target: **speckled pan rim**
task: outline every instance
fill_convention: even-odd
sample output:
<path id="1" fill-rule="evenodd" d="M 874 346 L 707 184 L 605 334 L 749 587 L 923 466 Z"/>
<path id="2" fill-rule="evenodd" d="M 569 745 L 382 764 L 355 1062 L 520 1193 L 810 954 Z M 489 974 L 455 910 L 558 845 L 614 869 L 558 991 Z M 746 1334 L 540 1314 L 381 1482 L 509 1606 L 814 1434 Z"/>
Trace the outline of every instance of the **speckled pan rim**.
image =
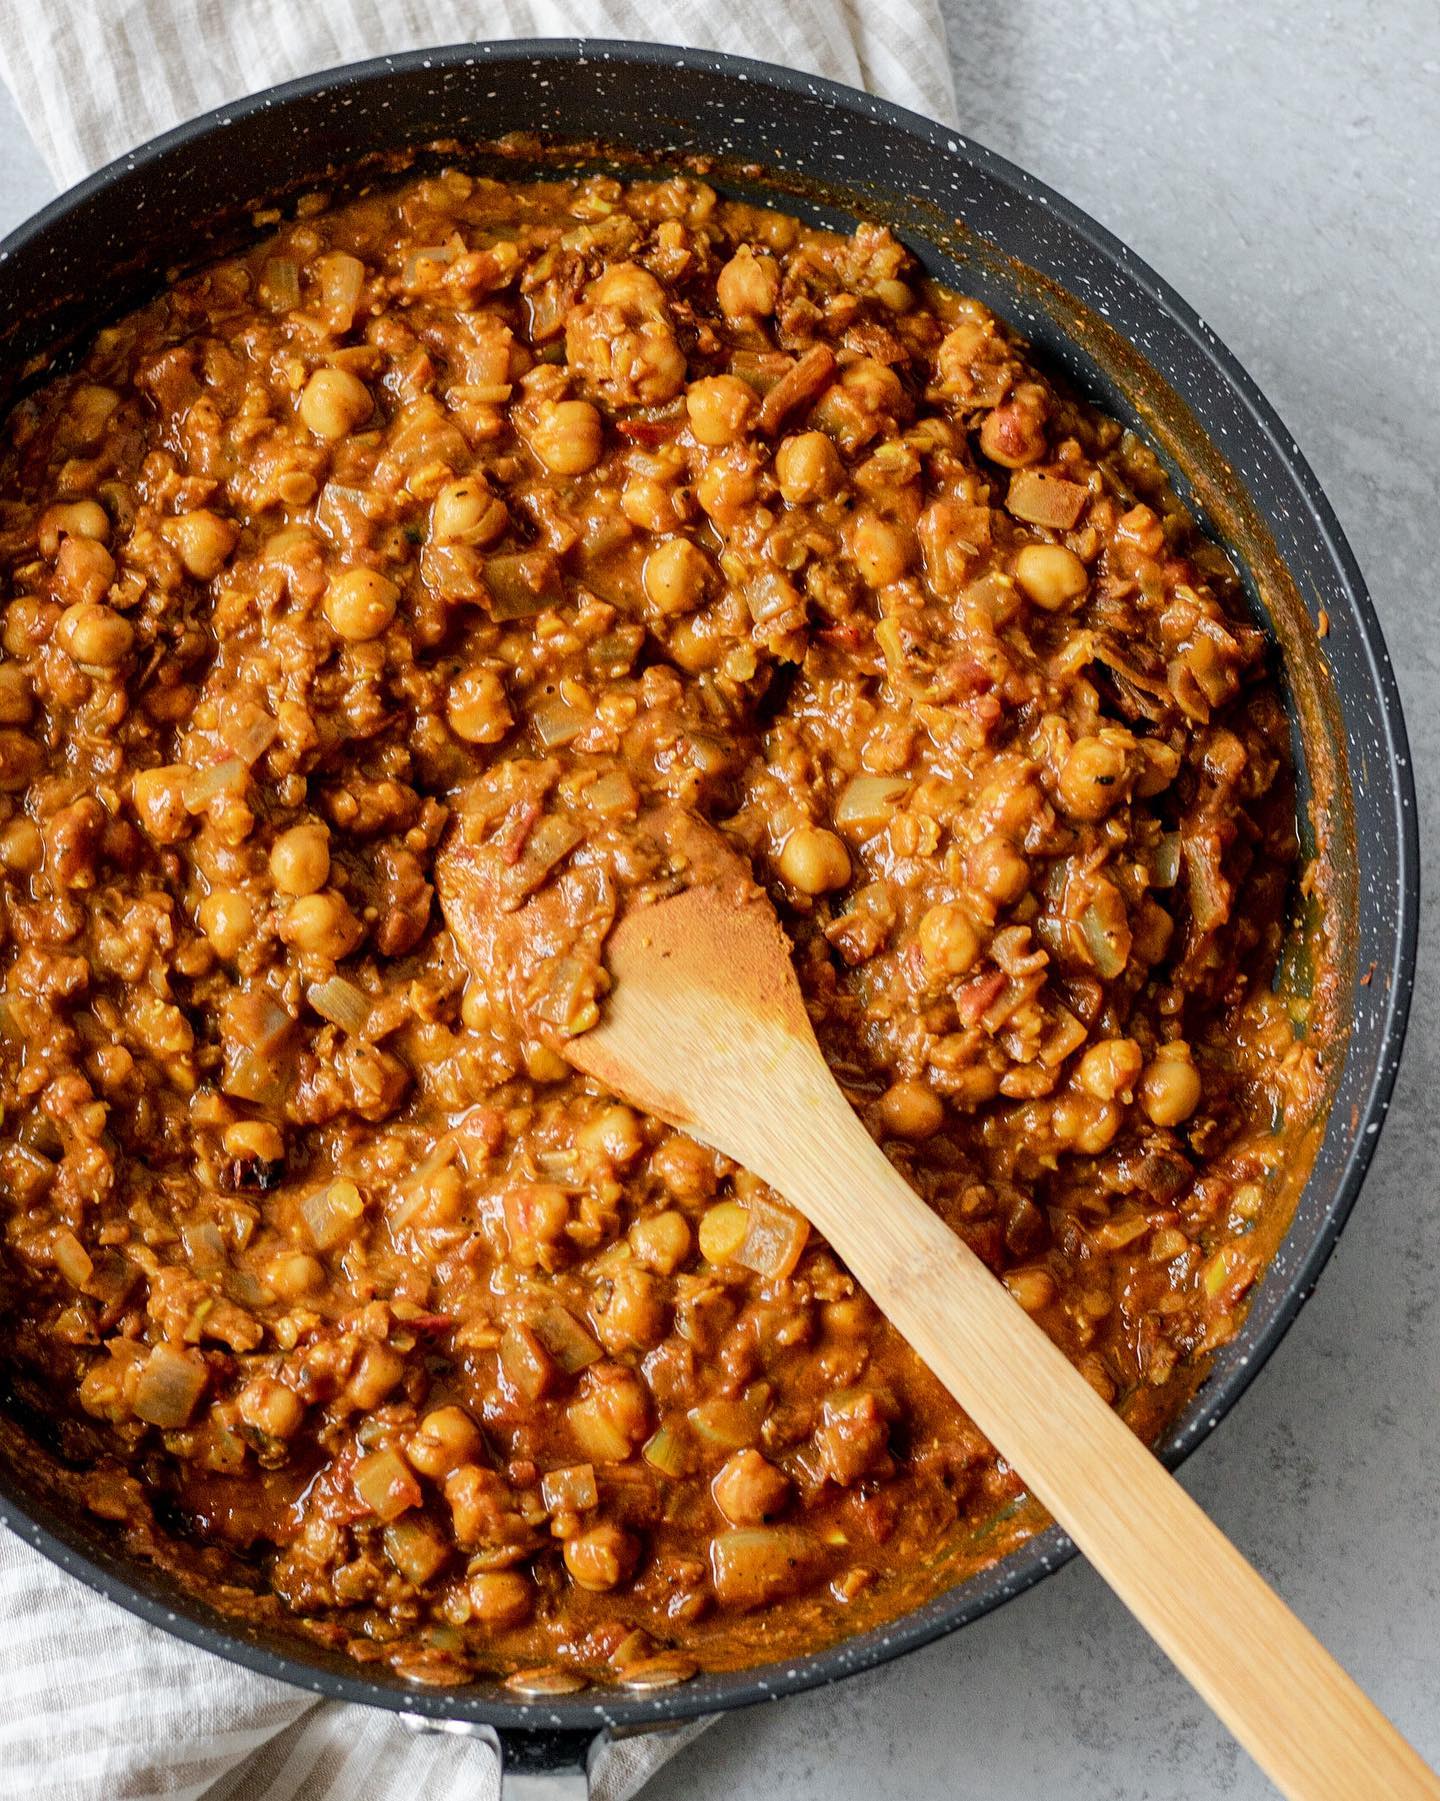
<path id="1" fill-rule="evenodd" d="M 1391 956 L 1382 971 L 1386 995 L 1373 1032 L 1378 1051 L 1327 1212 L 1280 1288 L 1263 1290 L 1270 1307 L 1243 1359 L 1202 1392 L 1210 1404 L 1191 1408 L 1162 1451 L 1167 1465 L 1177 1466 L 1235 1405 L 1309 1297 L 1352 1209 L 1390 1103 L 1408 1018 L 1418 937 L 1419 841 L 1412 769 L 1398 689 L 1378 620 L 1341 527 L 1306 460 L 1248 373 L 1181 297 L 1122 242 L 1063 197 L 960 133 L 884 100 L 798 71 L 718 53 L 608 40 L 554 39 L 459 45 L 375 59 L 284 84 L 192 120 L 111 163 L 63 195 L 0 242 L 0 268 L 69 212 L 123 177 L 278 105 L 402 73 L 546 61 L 559 68 L 599 61 L 728 77 L 890 125 L 925 144 L 938 158 L 958 158 L 1012 193 L 1021 207 L 1043 206 L 1140 287 L 1169 324 L 1180 328 L 1290 474 L 1308 513 L 1306 532 L 1322 551 L 1347 602 L 1364 655 L 1362 668 L 1378 710 L 1376 751 L 1384 761 L 1393 818 L 1396 887 Z M 885 1627 L 787 1662 L 713 1676 L 649 1697 L 588 1693 L 548 1704 L 476 1698 L 471 1691 L 427 1691 L 392 1686 L 271 1649 L 186 1597 L 169 1604 L 94 1559 L 80 1534 L 58 1519 L 49 1528 L 31 1517 L 25 1505 L 0 1492 L 0 1521 L 69 1573 L 148 1623 L 243 1666 L 326 1697 L 385 1708 L 422 1725 L 574 1733 L 666 1723 L 773 1699 L 837 1680 L 929 1643 L 1023 1592 L 1074 1555 L 1074 1545 L 1056 1528 L 1033 1538 L 1002 1562 Z"/>

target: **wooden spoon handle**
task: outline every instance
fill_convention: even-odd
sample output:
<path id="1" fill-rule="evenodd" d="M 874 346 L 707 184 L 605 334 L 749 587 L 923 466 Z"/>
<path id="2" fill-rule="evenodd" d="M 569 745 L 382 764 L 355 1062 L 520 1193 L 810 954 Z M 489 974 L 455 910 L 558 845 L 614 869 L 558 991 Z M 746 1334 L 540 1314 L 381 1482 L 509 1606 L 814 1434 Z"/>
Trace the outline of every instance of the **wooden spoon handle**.
<path id="1" fill-rule="evenodd" d="M 731 1150 L 818 1225 L 865 1289 L 1284 1794 L 1296 1801 L 1437 1801 L 1440 1779 L 976 1257 L 903 1181 L 851 1111 L 812 1047 L 794 1039 L 766 1075 L 768 1127 L 762 1123 L 757 1142 Z"/>

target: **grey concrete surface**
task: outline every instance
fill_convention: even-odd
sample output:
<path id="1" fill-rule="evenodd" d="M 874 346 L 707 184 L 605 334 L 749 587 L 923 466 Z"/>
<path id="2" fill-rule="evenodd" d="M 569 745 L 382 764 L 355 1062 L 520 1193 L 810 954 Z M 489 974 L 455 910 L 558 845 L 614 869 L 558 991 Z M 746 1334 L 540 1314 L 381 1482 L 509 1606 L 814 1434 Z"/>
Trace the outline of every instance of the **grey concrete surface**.
<path id="1" fill-rule="evenodd" d="M 1435 0 L 1078 0 L 944 0 L 965 130 L 1063 191 L 1129 242 L 1194 303 L 1262 384 L 1317 469 L 1366 572 L 1399 670 L 1415 751 L 1425 846 L 1437 842 L 1440 657 L 1436 635 L 1440 445 L 1440 19 Z M 1423 908 L 1421 981 L 1398 1099 L 1355 1219 L 1311 1304 L 1238 1410 L 1185 1470 L 1184 1482 L 1427 1755 L 1440 1763 L 1440 1254 L 1439 929 L 1433 898 Z M 1203 1801 L 1257 1801 L 1273 1792 L 1087 1569 L 1074 1563 L 1046 1585 L 949 1641 L 833 1690 L 723 1721 L 646 1789 L 647 1801 L 726 1801 L 752 1793 L 777 1801 Z M 0 95 L 0 226 L 7 227 L 46 198 L 50 187 L 7 98 Z"/>

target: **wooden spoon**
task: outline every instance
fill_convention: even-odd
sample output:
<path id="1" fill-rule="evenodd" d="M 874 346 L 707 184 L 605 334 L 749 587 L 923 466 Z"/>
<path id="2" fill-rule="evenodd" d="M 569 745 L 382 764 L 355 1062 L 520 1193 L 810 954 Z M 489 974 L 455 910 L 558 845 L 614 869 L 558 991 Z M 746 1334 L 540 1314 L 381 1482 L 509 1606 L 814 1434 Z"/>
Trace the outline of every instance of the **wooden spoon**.
<path id="1" fill-rule="evenodd" d="M 799 1209 L 831 1244 L 867 1292 L 1244 1746 L 1292 1801 L 1438 1801 L 1440 1780 L 978 1259 L 904 1182 L 857 1118 L 828 1069 L 810 1024 L 784 936 L 768 902 L 745 883 L 695 887 L 626 915 L 607 940 L 607 960 L 614 984 L 599 1025 L 565 1045 L 568 1060 L 601 1084 L 746 1167 Z M 467 892 L 463 857 L 442 865 L 439 886 L 447 917 L 464 951 Z"/>

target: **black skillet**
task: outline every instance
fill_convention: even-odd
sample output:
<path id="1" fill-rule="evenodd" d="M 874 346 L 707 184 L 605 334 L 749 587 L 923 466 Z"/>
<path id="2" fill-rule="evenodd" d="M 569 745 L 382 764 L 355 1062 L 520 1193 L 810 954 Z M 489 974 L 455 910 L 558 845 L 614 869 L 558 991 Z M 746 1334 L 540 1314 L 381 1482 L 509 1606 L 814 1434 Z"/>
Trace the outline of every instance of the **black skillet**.
<path id="1" fill-rule="evenodd" d="M 738 58 L 645 45 L 564 40 L 472 45 L 383 59 L 283 86 L 185 125 L 111 165 L 59 199 L 0 244 L 0 384 L 13 391 L 37 358 L 95 329 L 216 243 L 243 233 L 250 209 L 353 167 L 359 159 L 451 141 L 443 160 L 476 163 L 463 147 L 526 131 L 567 145 L 590 140 L 660 160 L 705 156 L 716 185 L 832 224 L 862 215 L 889 223 L 935 275 L 994 306 L 1088 397 L 1145 432 L 1197 507 L 1248 569 L 1253 605 L 1276 639 L 1292 703 L 1306 820 L 1330 881 L 1345 1031 L 1333 1051 L 1331 1105 L 1312 1173 L 1246 1322 L 1161 1448 L 1172 1467 L 1190 1452 L 1239 1398 L 1312 1289 L 1356 1198 L 1388 1104 L 1402 1044 L 1417 952 L 1418 852 L 1414 790 L 1398 693 L 1376 617 L 1338 523 L 1297 447 L 1246 373 L 1181 299 L 1118 241 L 1066 201 L 955 131 L 836 84 Z M 1072 1554 L 1055 1528 L 894 1622 L 810 1655 L 644 1695 L 609 1689 L 528 1702 L 493 1684 L 426 1692 L 292 1638 L 242 1629 L 118 1551 L 93 1524 L 58 1511 L 21 1461 L 0 1469 L 0 1518 L 52 1560 L 136 1614 L 206 1650 L 332 1698 L 391 1709 L 415 1723 L 495 1741 L 518 1789 L 540 1772 L 571 1772 L 552 1792 L 585 1794 L 587 1756 L 604 1733 L 662 1727 L 836 1680 L 949 1633 L 1030 1586 Z"/>

